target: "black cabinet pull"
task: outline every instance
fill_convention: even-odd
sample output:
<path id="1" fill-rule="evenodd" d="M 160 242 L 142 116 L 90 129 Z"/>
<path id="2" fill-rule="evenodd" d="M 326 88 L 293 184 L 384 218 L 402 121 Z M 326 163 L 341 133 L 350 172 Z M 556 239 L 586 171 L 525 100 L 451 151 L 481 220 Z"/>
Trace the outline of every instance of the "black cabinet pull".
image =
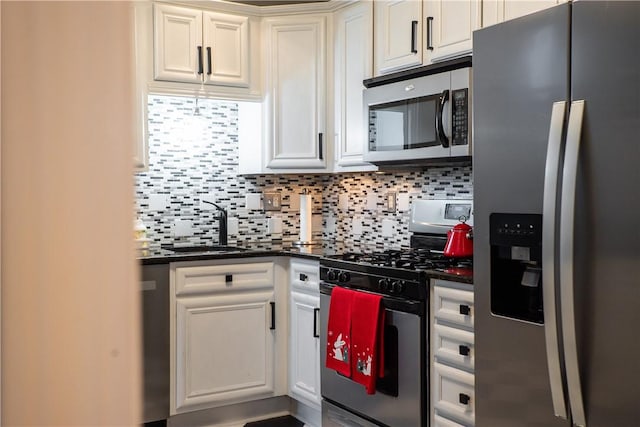
<path id="1" fill-rule="evenodd" d="M 463 356 L 468 356 L 470 353 L 470 349 L 468 346 L 464 345 L 459 345 L 459 354 Z"/>
<path id="2" fill-rule="evenodd" d="M 202 46 L 197 46 L 198 56 L 198 75 L 202 75 L 203 73 L 203 65 L 202 50 Z"/>
<path id="3" fill-rule="evenodd" d="M 463 393 L 460 393 L 459 396 L 459 402 L 464 405 L 466 405 L 468 404 L 470 400 L 470 396 L 467 395 Z"/>
<path id="4" fill-rule="evenodd" d="M 411 28 L 411 53 L 417 53 L 417 31 L 418 21 L 414 19 L 411 23 L 412 27 Z"/>
<path id="5" fill-rule="evenodd" d="M 427 18 L 427 45 L 426 49 L 429 50 L 433 51 L 434 49 L 432 42 L 432 41 L 433 22 L 434 18 L 430 16 L 428 17 Z"/>
<path id="6" fill-rule="evenodd" d="M 322 160 L 323 160 L 323 134 L 322 132 L 318 134 L 319 155 L 319 159 Z"/>
<path id="7" fill-rule="evenodd" d="M 467 305 L 462 305 L 462 303 L 459 307 L 459 313 L 463 315 L 469 315 L 470 313 L 470 307 Z"/>
<path id="8" fill-rule="evenodd" d="M 320 309 L 318 308 L 314 308 L 314 317 L 313 336 L 315 338 L 319 338 L 318 323 L 319 313 Z"/>
<path id="9" fill-rule="evenodd" d="M 299 278 L 300 281 L 306 281 L 308 280 L 308 276 L 306 274 L 300 273 Z"/>
<path id="10" fill-rule="evenodd" d="M 208 47 L 206 48 L 207 52 L 207 64 L 208 68 L 207 75 L 211 75 L 212 73 L 212 60 L 211 47 Z"/>
<path id="11" fill-rule="evenodd" d="M 233 280 L 233 276 L 230 274 L 226 275 L 225 276 L 225 282 L 228 283 L 232 282 Z"/>
<path id="12" fill-rule="evenodd" d="M 270 330 L 274 330 L 276 329 L 275 320 L 275 302 L 270 302 L 271 310 L 271 321 Z"/>

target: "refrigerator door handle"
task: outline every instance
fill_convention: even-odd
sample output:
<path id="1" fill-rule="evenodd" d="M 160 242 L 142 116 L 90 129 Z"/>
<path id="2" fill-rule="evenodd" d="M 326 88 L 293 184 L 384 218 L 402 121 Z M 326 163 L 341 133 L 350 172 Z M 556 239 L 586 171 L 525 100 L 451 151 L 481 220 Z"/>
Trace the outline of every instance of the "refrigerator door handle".
<path id="1" fill-rule="evenodd" d="M 574 297 L 574 271 L 573 267 L 574 253 L 574 227 L 577 173 L 580 142 L 584 110 L 584 100 L 578 100 L 571 103 L 568 125 L 562 180 L 561 211 L 560 218 L 560 291 L 562 330 L 567 385 L 571 412 L 574 424 L 579 427 L 586 427 L 586 420 L 584 408 L 578 359 L 576 332 Z"/>
<path id="2" fill-rule="evenodd" d="M 558 192 L 558 179 L 563 130 L 565 119 L 566 101 L 553 103 L 550 125 L 545 170 L 543 201 L 543 215 L 542 268 L 543 276 L 544 326 L 548 369 L 554 413 L 558 417 L 567 419 L 566 399 L 564 393 L 558 337 L 556 298 L 555 265 L 556 254 L 555 250 L 556 230 L 556 199 Z"/>

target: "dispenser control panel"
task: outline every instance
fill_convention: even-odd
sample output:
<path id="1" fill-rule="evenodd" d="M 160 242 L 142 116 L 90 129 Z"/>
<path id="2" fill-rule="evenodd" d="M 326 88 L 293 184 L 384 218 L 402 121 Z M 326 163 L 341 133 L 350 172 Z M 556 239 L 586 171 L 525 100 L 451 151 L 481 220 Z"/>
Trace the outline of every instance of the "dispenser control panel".
<path id="1" fill-rule="evenodd" d="M 541 245 L 542 239 L 542 216 L 537 214 L 514 214 L 494 213 L 490 215 L 490 236 L 491 244 L 510 246 L 537 246 Z"/>

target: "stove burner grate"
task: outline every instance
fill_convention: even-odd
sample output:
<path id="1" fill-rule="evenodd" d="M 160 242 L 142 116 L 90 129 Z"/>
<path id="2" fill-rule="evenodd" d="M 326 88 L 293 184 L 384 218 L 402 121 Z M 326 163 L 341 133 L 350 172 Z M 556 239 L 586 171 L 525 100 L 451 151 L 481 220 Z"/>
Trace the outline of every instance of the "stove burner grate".
<path id="1" fill-rule="evenodd" d="M 365 253 L 361 253 L 351 252 L 336 256 L 335 259 L 381 267 L 388 267 L 415 270 L 422 270 L 454 267 L 461 268 L 471 268 L 473 262 L 469 259 L 455 259 L 446 257 L 440 252 L 422 248 L 398 250 L 392 249 L 381 252 Z"/>

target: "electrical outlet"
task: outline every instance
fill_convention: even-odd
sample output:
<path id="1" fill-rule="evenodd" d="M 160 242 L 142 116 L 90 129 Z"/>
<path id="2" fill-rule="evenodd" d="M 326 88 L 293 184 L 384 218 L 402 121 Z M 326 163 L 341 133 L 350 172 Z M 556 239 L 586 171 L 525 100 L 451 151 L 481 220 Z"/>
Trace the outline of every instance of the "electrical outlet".
<path id="1" fill-rule="evenodd" d="M 174 219 L 173 224 L 173 236 L 177 238 L 180 237 L 189 237 L 194 235 L 193 225 L 191 220 Z"/>
<path id="2" fill-rule="evenodd" d="M 283 224 L 282 219 L 277 217 L 272 217 L 274 218 L 268 218 L 268 233 L 272 235 L 275 234 L 282 234 L 283 228 Z"/>
<path id="3" fill-rule="evenodd" d="M 262 194 L 260 193 L 249 193 L 245 195 L 245 201 L 246 209 L 251 210 L 257 210 L 261 209 L 261 204 Z"/>
<path id="4" fill-rule="evenodd" d="M 396 193 L 394 192 L 388 192 L 386 195 L 386 207 L 387 212 L 396 212 Z"/>
<path id="5" fill-rule="evenodd" d="M 382 236 L 385 237 L 393 237 L 395 233 L 395 225 L 394 221 L 387 219 L 383 219 L 382 222 Z"/>
<path id="6" fill-rule="evenodd" d="M 278 193 L 264 193 L 263 203 L 265 211 L 281 211 L 281 195 Z"/>

